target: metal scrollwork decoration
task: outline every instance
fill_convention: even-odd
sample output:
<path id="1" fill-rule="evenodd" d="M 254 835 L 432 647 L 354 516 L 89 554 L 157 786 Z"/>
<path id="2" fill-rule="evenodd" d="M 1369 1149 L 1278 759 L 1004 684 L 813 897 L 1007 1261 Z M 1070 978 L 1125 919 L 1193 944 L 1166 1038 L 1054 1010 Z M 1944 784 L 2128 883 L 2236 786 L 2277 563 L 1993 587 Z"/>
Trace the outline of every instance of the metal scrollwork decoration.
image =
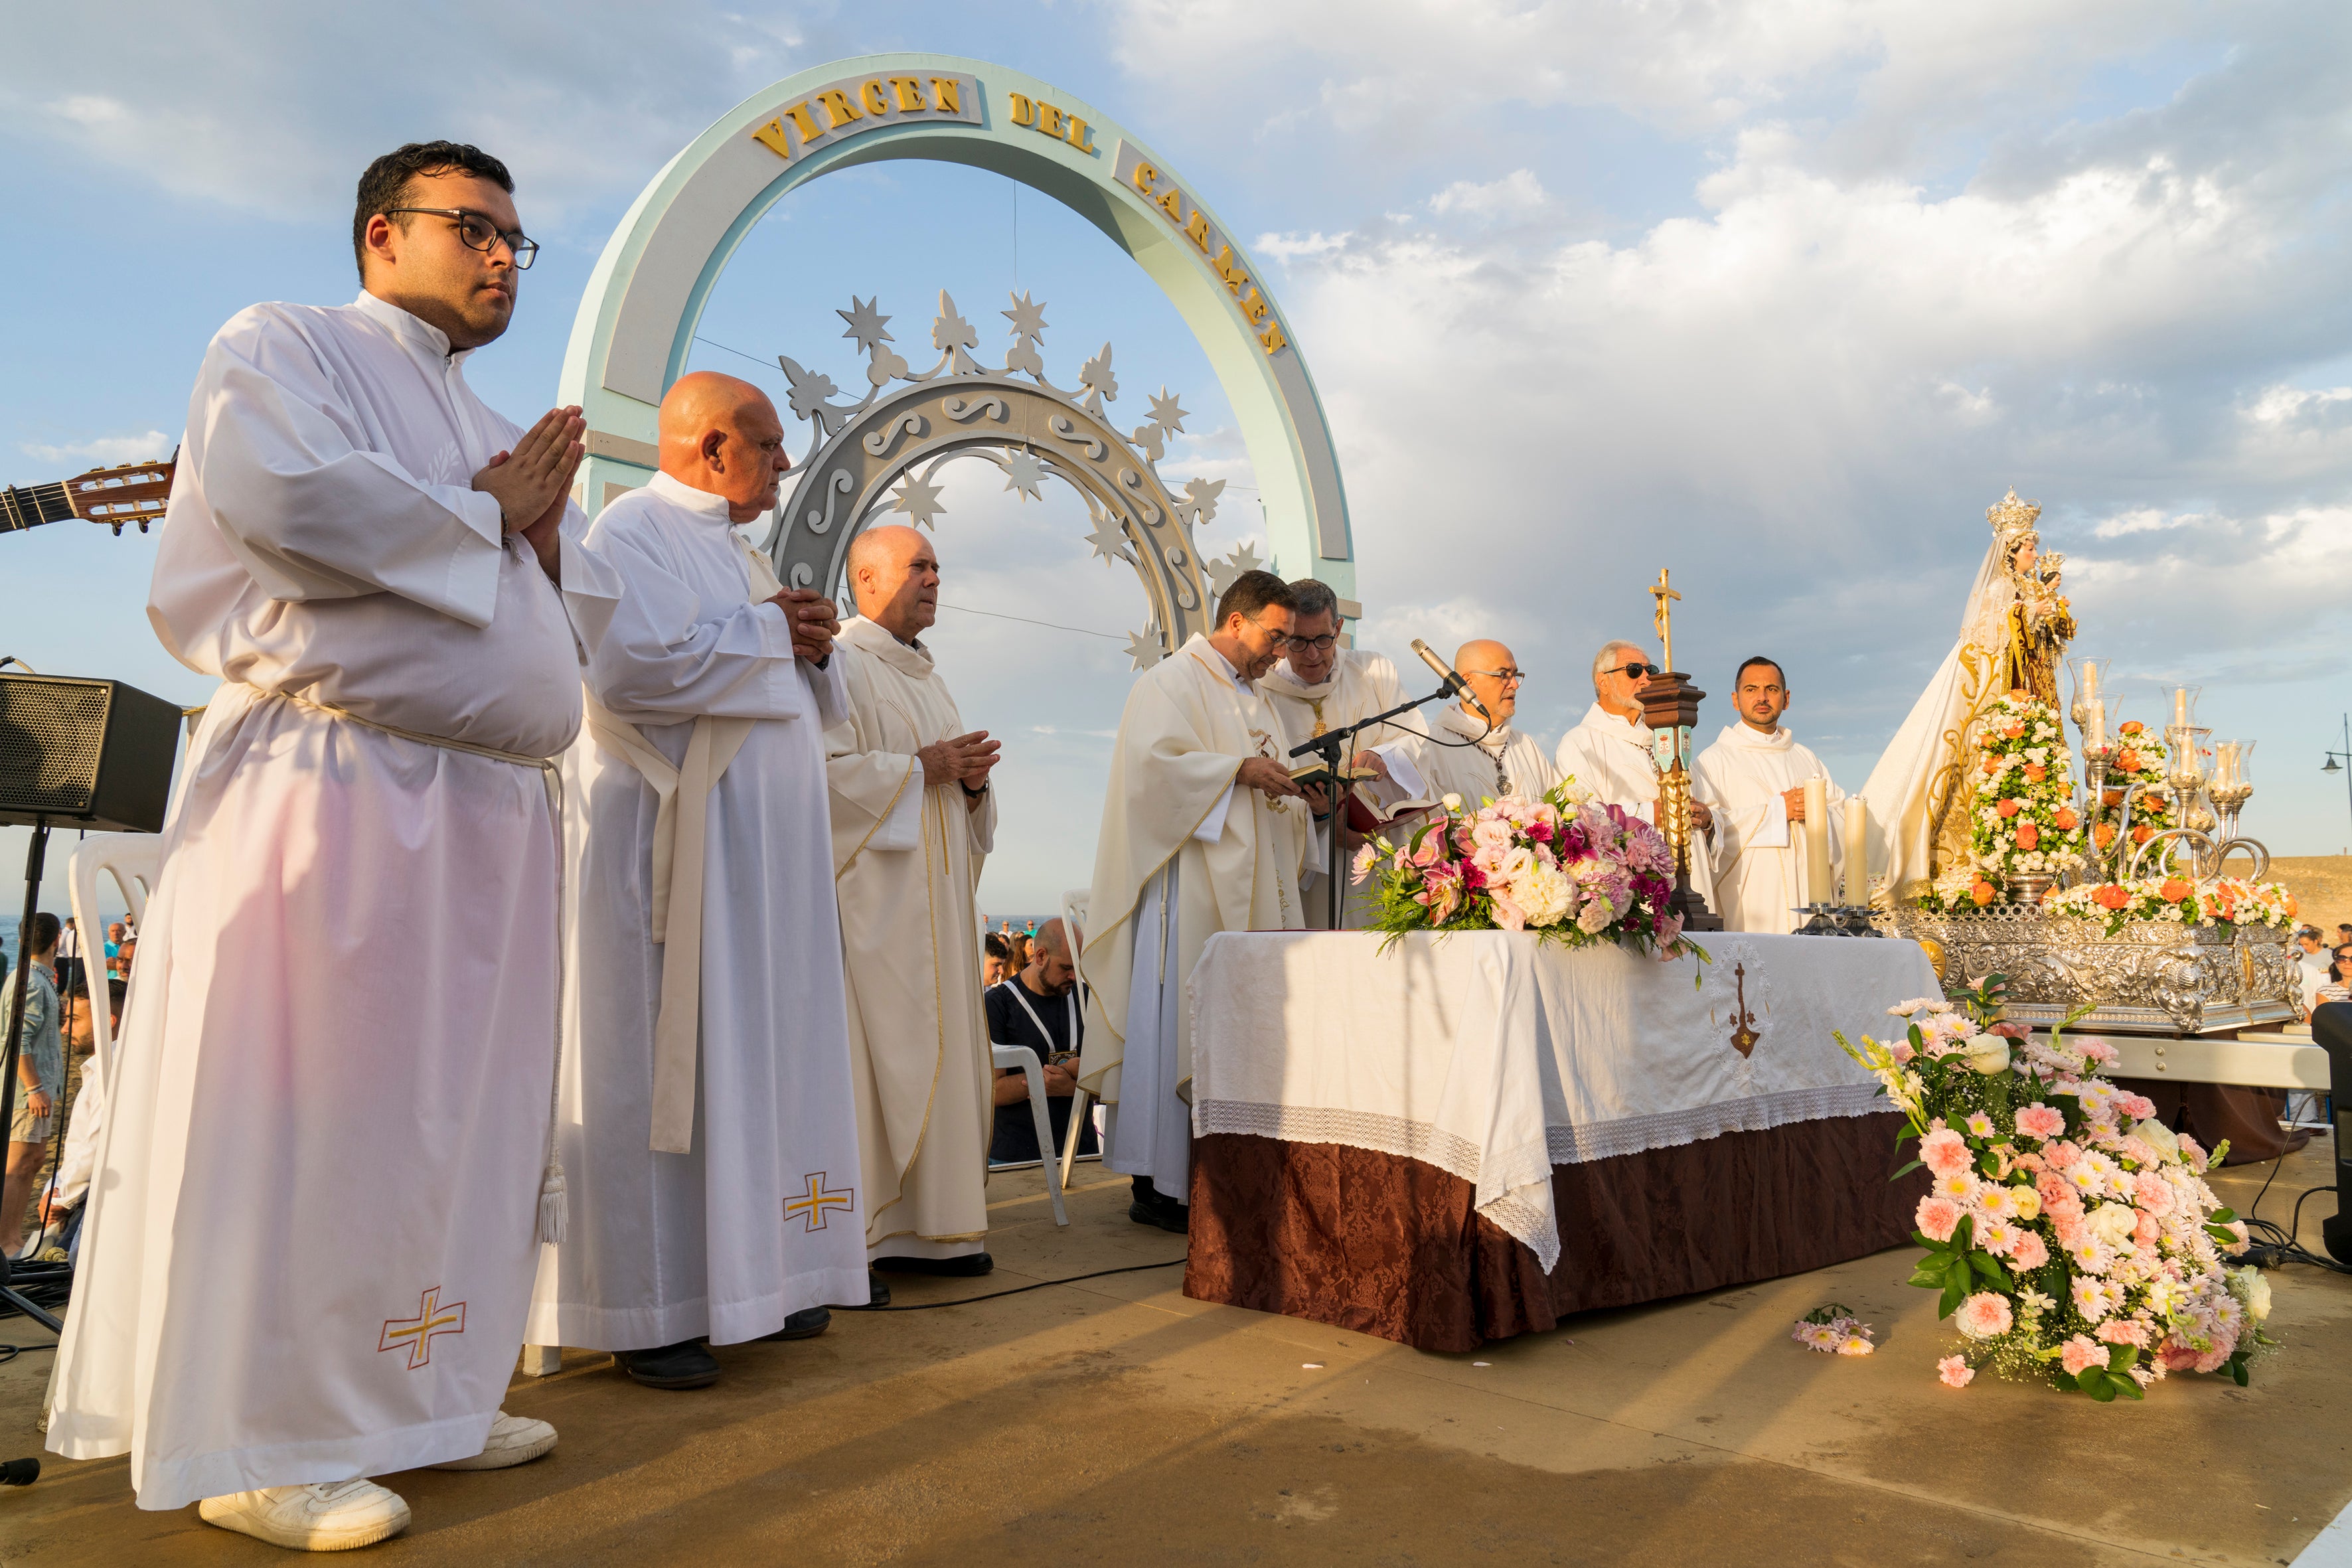
<path id="1" fill-rule="evenodd" d="M 780 354 L 793 415 L 813 426 L 810 450 L 794 468 L 798 478 L 762 547 L 783 583 L 836 589 L 856 532 L 875 521 L 900 521 L 932 528 L 944 510 L 938 474 L 947 462 L 969 457 L 992 463 L 1007 474 L 1007 489 L 1034 500 L 1044 479 L 1058 479 L 1083 497 L 1094 528 L 1087 539 L 1097 558 L 1134 567 L 1150 601 L 1150 618 L 1127 647 L 1136 668 L 1149 668 L 1208 625 L 1211 605 L 1234 576 L 1261 563 L 1246 544 L 1218 561 L 1204 561 L 1194 533 L 1213 519 L 1223 481 L 1194 479 L 1178 494 L 1157 469 L 1171 436 L 1181 433 L 1186 412 L 1165 388 L 1150 399 L 1150 418 L 1129 433 L 1116 428 L 1103 408 L 1118 395 L 1109 343 L 1086 362 L 1075 392 L 1048 381 L 1038 345 L 1046 328 L 1045 304 L 1017 294 L 1005 312 L 1013 342 L 1001 370 L 972 358 L 979 334 L 943 290 L 930 339 L 940 358 L 929 370 L 915 371 L 897 351 L 877 298 L 838 311 L 866 363 L 865 396 L 845 406 L 835 381 Z"/>

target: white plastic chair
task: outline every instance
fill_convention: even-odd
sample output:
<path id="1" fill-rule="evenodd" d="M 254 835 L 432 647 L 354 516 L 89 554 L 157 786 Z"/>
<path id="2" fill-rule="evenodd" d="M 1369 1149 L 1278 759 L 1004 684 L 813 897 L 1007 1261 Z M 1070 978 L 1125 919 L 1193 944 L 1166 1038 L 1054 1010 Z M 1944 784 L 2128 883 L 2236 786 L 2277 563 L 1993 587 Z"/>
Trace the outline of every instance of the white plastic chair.
<path id="1" fill-rule="evenodd" d="M 1019 1068 L 1024 1075 L 1041 1156 L 1053 1148 L 1048 1099 L 1045 1093 L 1042 1062 L 1034 1049 L 1025 1046 L 992 1042 L 993 1066 L 999 1069 Z M 1052 1158 L 1041 1158 L 1040 1166 L 1045 1177 L 1050 1205 L 1057 1226 L 1069 1224 L 1062 1194 L 1061 1166 Z"/>
<path id="2" fill-rule="evenodd" d="M 1065 1143 L 1059 1157 L 1058 1184 L 1065 1188 L 1069 1184 L 1083 1131 L 1088 1121 L 1090 1095 L 1081 1088 L 1073 1095 Z M 1059 912 L 1064 923 L 1064 932 L 1074 954 L 1082 947 L 1084 924 L 1090 898 L 1090 889 L 1067 889 L 1062 896 Z M 1078 1007 L 1083 1017 L 1088 990 L 1082 977 L 1078 983 Z M 1041 1151 L 1048 1145 L 1041 1141 Z"/>
<path id="3" fill-rule="evenodd" d="M 91 1017 L 95 1039 L 95 1063 L 103 1081 L 111 1089 L 114 1037 L 109 1007 L 104 1005 L 104 923 L 98 919 L 98 886 L 100 874 L 111 875 L 123 895 L 133 925 L 144 927 L 146 905 L 160 877 L 163 840 L 161 835 L 127 833 L 90 833 L 74 846 L 68 866 L 69 900 L 82 941 L 82 963 L 91 984 Z"/>

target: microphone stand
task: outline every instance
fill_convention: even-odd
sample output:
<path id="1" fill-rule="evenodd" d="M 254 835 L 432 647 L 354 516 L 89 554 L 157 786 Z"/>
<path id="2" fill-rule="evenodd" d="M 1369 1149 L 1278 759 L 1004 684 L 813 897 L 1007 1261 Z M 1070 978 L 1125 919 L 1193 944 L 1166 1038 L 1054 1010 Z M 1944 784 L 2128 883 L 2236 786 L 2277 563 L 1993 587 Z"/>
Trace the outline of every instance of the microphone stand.
<path id="1" fill-rule="evenodd" d="M 1351 782 L 1345 778 L 1343 769 L 1353 750 L 1348 743 L 1359 733 L 1434 701 L 1457 696 L 1465 687 L 1455 680 L 1449 680 L 1426 698 L 1410 700 L 1343 729 L 1332 730 L 1292 748 L 1286 755 L 1296 758 L 1312 752 L 1324 762 L 1323 772 L 1300 778 L 1302 784 L 1322 780 L 1328 789 L 1330 807 L 1328 902 L 1328 930 L 1342 930 L 1340 913 L 1344 900 L 1343 887 L 1345 805 Z"/>

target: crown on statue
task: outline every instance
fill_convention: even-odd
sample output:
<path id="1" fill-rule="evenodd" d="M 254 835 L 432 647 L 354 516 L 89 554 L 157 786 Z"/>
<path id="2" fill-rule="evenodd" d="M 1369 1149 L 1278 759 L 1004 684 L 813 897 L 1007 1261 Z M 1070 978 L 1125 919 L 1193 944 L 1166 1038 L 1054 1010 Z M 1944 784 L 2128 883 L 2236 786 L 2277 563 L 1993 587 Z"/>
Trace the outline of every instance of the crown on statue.
<path id="1" fill-rule="evenodd" d="M 2025 539 L 2036 537 L 2035 526 L 2041 509 L 2039 502 L 2020 500 L 2011 486 L 2000 503 L 1988 510 L 1986 519 L 2002 545 L 2013 545 Z"/>

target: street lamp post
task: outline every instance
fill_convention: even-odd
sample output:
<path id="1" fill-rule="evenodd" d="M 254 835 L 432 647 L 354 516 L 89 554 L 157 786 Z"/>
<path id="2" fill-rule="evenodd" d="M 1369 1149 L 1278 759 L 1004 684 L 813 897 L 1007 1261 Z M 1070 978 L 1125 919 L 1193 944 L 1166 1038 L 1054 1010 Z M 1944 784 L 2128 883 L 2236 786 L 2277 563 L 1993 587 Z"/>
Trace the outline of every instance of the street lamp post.
<path id="1" fill-rule="evenodd" d="M 2345 750 L 2339 752 L 2332 750 L 2326 752 L 2323 773 L 2347 773 L 2347 806 L 2352 808 L 2352 771 L 2347 771 L 2347 764 L 2352 764 L 2352 712 L 2345 716 Z"/>

